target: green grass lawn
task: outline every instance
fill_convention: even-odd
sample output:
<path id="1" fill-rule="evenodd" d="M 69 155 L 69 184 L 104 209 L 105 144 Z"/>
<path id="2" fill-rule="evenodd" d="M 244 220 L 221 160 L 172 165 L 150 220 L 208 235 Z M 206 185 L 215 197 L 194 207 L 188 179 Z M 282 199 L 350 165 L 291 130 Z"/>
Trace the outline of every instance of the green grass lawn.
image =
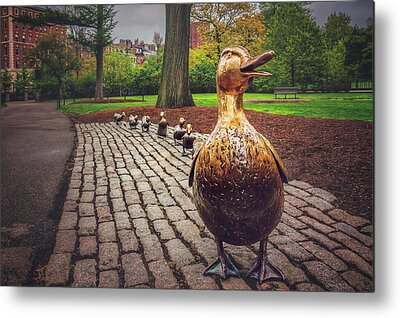
<path id="1" fill-rule="evenodd" d="M 245 101 L 244 106 L 247 109 L 275 114 L 320 118 L 354 120 L 373 121 L 373 93 L 326 93 L 304 94 L 298 94 L 298 98 L 310 101 L 305 102 L 291 103 L 246 103 L 246 101 L 253 100 L 269 100 L 274 99 L 274 94 L 269 94 L 248 93 L 243 96 Z M 84 104 L 69 104 L 61 107 L 61 111 L 79 115 L 104 110 L 116 109 L 126 107 L 136 106 L 155 105 L 157 97 L 155 94 L 150 96 L 145 96 L 145 102 L 120 103 Z M 204 94 L 193 94 L 196 106 L 217 106 L 217 97 L 215 93 L 206 93 Z M 141 99 L 135 95 L 134 97 L 128 97 L 128 99 Z"/>

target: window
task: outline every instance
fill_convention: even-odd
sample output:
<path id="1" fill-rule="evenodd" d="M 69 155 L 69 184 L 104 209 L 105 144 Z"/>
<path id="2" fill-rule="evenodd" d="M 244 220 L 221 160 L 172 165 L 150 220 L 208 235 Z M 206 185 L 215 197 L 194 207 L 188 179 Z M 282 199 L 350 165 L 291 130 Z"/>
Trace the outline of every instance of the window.
<path id="1" fill-rule="evenodd" d="M 3 8 L 2 12 L 4 16 L 5 15 L 7 14 L 7 8 Z"/>
<path id="2" fill-rule="evenodd" d="M 19 47 L 17 46 L 15 50 L 15 53 L 18 57 L 19 53 Z"/>
<path id="3" fill-rule="evenodd" d="M 7 45 L 4 45 L 4 55 L 8 55 L 8 50 Z"/>
<path id="4" fill-rule="evenodd" d="M 25 37 L 25 35 L 23 35 L 22 38 L 22 42 L 26 43 L 24 42 L 26 42 Z"/>
<path id="5" fill-rule="evenodd" d="M 14 10 L 14 14 L 17 15 L 19 14 L 19 11 L 16 7 Z"/>
<path id="6" fill-rule="evenodd" d="M 24 10 L 22 10 L 22 15 L 26 15 L 26 11 Z"/>
<path id="7" fill-rule="evenodd" d="M 29 17 L 32 18 L 32 12 L 29 12 Z"/>
<path id="8" fill-rule="evenodd" d="M 18 29 L 18 24 L 17 23 L 13 24 L 15 25 L 15 29 Z"/>
<path id="9" fill-rule="evenodd" d="M 44 27 L 44 32 L 47 33 L 47 29 L 48 28 Z"/>
<path id="10" fill-rule="evenodd" d="M 40 29 L 40 33 L 43 33 L 43 30 L 41 26 Z"/>
<path id="11" fill-rule="evenodd" d="M 32 43 L 32 36 L 30 34 L 29 38 L 29 42 Z"/>
<path id="12" fill-rule="evenodd" d="M 19 68 L 19 60 L 16 60 L 15 63 L 15 67 L 18 68 Z"/>
<path id="13" fill-rule="evenodd" d="M 18 42 L 19 40 L 18 34 L 16 34 L 15 37 L 15 41 Z"/>
<path id="14" fill-rule="evenodd" d="M 5 20 L 3 25 L 4 27 L 5 30 L 7 27 L 7 22 Z"/>

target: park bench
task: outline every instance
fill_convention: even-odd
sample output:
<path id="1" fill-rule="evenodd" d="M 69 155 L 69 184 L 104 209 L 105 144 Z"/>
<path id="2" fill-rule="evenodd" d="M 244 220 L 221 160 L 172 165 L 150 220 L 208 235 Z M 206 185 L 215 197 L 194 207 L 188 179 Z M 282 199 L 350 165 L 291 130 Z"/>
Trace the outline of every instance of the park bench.
<path id="1" fill-rule="evenodd" d="M 295 98 L 294 96 L 295 100 L 297 97 L 296 95 L 298 94 L 298 89 L 294 87 L 280 87 L 278 88 L 274 88 L 274 92 L 275 98 L 276 99 L 278 95 L 285 95 L 285 99 L 286 99 L 288 94 L 294 94 Z"/>

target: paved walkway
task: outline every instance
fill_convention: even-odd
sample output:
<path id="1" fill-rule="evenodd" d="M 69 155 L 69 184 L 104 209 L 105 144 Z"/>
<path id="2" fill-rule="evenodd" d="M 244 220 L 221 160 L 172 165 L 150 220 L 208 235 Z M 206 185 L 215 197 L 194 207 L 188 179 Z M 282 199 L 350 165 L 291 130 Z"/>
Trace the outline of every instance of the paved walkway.
<path id="1" fill-rule="evenodd" d="M 54 210 L 60 184 L 62 180 L 66 162 L 70 156 L 73 146 L 75 131 L 73 124 L 63 113 L 57 111 L 54 103 L 29 101 L 27 102 L 10 102 L 7 107 L 1 109 L 0 113 L 1 129 L 0 147 L 1 151 L 1 239 L 2 253 L 1 264 L 2 270 L 1 283 L 8 285 L 18 285 L 25 284 L 30 274 L 33 257 L 40 258 L 41 254 L 52 249 L 54 240 L 55 215 Z"/>
<path id="2" fill-rule="evenodd" d="M 269 251 L 269 260 L 285 274 L 285 280 L 258 284 L 252 279 L 232 278 L 225 280 L 202 276 L 203 269 L 216 258 L 216 248 L 212 237 L 197 214 L 187 186 L 187 178 L 191 162 L 190 158 L 181 156 L 179 147 L 174 147 L 171 131 L 167 139 L 157 137 L 154 124 L 148 134 L 111 123 L 107 124 L 82 124 L 76 126 L 79 142 L 69 189 L 57 235 L 56 245 L 46 270 L 46 285 L 85 287 L 183 288 L 200 289 L 239 289 L 319 291 L 373 291 L 373 278 L 372 227 L 367 220 L 351 215 L 333 206 L 336 199 L 332 194 L 300 181 L 291 181 L 285 188 L 285 212 L 279 225 L 270 236 Z M 226 249 L 234 259 L 240 270 L 244 272 L 250 268 L 255 259 L 258 246 L 254 245 L 243 247 L 227 245 Z"/>

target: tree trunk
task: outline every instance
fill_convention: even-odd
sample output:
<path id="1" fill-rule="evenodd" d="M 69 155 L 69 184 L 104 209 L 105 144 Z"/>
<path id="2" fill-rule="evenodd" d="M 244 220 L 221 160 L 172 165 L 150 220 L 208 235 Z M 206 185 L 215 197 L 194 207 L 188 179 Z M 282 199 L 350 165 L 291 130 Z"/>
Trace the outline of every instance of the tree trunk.
<path id="1" fill-rule="evenodd" d="M 60 102 L 63 98 L 63 91 L 62 82 L 59 82 L 59 96 Z"/>
<path id="2" fill-rule="evenodd" d="M 218 58 L 219 60 L 219 58 L 221 54 L 221 43 L 220 36 L 218 30 L 214 31 L 216 32 L 216 36 L 215 37 L 217 45 L 217 54 Z M 218 63 L 218 62 L 217 60 L 217 65 Z"/>
<path id="3" fill-rule="evenodd" d="M 156 107 L 161 108 L 175 108 L 195 105 L 189 87 L 189 72 L 188 68 L 189 62 L 189 49 L 190 27 L 190 14 L 191 4 L 166 4 L 166 31 L 161 82 Z"/>
<path id="4" fill-rule="evenodd" d="M 96 79 L 95 96 L 95 100 L 103 100 L 104 96 L 103 91 L 103 47 L 98 47 L 96 53 Z"/>
<path id="5" fill-rule="evenodd" d="M 294 63 L 292 60 L 291 65 L 291 77 L 292 87 L 296 86 L 295 85 L 295 70 Z"/>
<path id="6" fill-rule="evenodd" d="M 58 80 L 59 86 L 59 96 L 58 100 L 59 98 L 58 107 L 62 106 L 61 105 L 61 103 L 64 97 L 64 81 L 61 79 Z"/>

